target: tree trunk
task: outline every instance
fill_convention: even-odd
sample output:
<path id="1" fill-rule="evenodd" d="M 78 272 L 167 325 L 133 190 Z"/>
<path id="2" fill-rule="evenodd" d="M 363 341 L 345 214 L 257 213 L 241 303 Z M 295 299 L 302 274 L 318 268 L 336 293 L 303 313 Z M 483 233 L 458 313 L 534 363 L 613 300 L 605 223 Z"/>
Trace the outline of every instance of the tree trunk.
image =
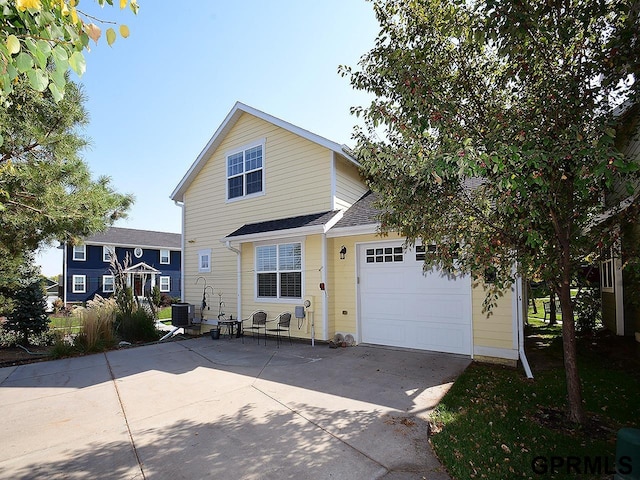
<path id="1" fill-rule="evenodd" d="M 557 323 L 556 295 L 555 292 L 553 288 L 550 289 L 549 320 L 549 326 L 556 325 Z"/>
<path id="2" fill-rule="evenodd" d="M 568 399 L 568 406 L 569 410 L 568 415 L 570 421 L 579 424 L 583 424 L 585 418 L 582 402 L 582 395 L 577 363 L 577 346 L 575 332 L 575 323 L 574 319 L 570 288 L 571 270 L 567 251 L 566 249 L 563 256 L 562 277 L 562 282 L 560 286 L 559 296 L 562 315 L 562 330 L 564 362 Z"/>

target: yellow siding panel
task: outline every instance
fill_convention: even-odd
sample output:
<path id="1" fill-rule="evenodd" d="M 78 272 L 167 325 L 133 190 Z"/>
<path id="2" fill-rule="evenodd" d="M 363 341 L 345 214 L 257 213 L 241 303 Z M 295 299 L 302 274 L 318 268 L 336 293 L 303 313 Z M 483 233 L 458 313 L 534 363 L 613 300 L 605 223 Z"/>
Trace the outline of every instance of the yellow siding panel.
<path id="1" fill-rule="evenodd" d="M 336 156 L 336 175 L 335 196 L 334 201 L 336 209 L 346 210 L 365 194 L 368 189 L 364 183 L 358 168 L 354 164 L 339 156 Z"/>
<path id="2" fill-rule="evenodd" d="M 518 347 L 514 343 L 513 318 L 513 293 L 510 291 L 505 292 L 503 296 L 499 298 L 498 303 L 492 310 L 492 314 L 488 315 L 482 312 L 482 304 L 486 295 L 483 285 L 481 284 L 472 290 L 473 331 L 474 345 L 479 346 L 496 348 L 512 349 Z"/>

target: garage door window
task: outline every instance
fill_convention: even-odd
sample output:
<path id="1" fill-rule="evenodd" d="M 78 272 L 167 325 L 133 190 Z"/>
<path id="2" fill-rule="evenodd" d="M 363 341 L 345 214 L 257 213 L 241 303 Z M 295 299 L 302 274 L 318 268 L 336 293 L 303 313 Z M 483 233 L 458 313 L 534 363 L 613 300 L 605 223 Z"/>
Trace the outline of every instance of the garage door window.
<path id="1" fill-rule="evenodd" d="M 402 262 L 404 258 L 403 247 L 399 246 L 395 247 L 371 248 L 366 250 L 366 263 L 381 263 L 398 262 Z"/>

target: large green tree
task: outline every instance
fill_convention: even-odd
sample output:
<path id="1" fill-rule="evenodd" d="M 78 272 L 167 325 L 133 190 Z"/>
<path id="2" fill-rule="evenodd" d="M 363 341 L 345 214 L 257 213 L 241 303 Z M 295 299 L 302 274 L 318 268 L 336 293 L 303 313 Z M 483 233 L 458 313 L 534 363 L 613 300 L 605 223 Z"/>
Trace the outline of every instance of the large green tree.
<path id="1" fill-rule="evenodd" d="M 133 196 L 118 193 L 112 188 L 108 177 L 93 178 L 81 155 L 87 144 L 81 130 L 88 120 L 81 89 L 72 81 L 67 84 L 65 97 L 57 103 L 49 92 L 36 92 L 23 82 L 17 84 L 8 101 L 0 105 L 0 133 L 6 139 L 0 148 L 0 245 L 9 256 L 32 250 L 56 240 L 65 241 L 80 238 L 102 230 L 117 219 L 125 215 L 133 200 Z"/>
<path id="2" fill-rule="evenodd" d="M 63 97 L 67 81 L 66 72 L 71 68 L 79 77 L 84 73 L 86 66 L 83 52 L 88 49 L 91 38 L 97 43 L 102 34 L 99 24 L 107 24 L 106 39 L 109 45 L 113 44 L 117 36 L 111 22 L 104 21 L 86 13 L 81 9 L 80 0 L 0 0 L 0 102 L 11 93 L 16 82 L 23 81 L 36 91 L 48 90 L 57 102 Z M 119 7 L 123 9 L 129 6 L 133 13 L 137 13 L 138 5 L 136 0 L 119 0 Z M 127 25 L 119 25 L 119 33 L 123 37 L 130 35 Z M 95 0 L 100 6 L 113 5 L 114 0 Z"/>
<path id="3" fill-rule="evenodd" d="M 489 310 L 500 290 L 511 286 L 517 276 L 535 272 L 552 285 L 560 300 L 569 418 L 577 423 L 585 421 L 576 358 L 575 325 L 569 286 L 579 266 L 593 250 L 612 241 L 615 234 L 597 219 L 605 217 L 602 196 L 606 189 L 619 185 L 632 195 L 637 166 L 614 149 L 616 106 L 636 100 L 638 87 L 635 81 L 639 48 L 637 5 L 627 0 L 448 0 L 373 0 L 373 4 L 381 29 L 373 49 L 361 58 L 358 68 L 340 67 L 355 88 L 375 94 L 370 106 L 353 110 L 365 119 L 365 127 L 356 131 L 357 154 L 371 188 L 380 193 L 381 229 L 403 233 L 410 243 L 420 239 L 438 246 L 425 260 L 451 271 L 469 272 L 477 279 L 490 279 L 486 305 Z"/>

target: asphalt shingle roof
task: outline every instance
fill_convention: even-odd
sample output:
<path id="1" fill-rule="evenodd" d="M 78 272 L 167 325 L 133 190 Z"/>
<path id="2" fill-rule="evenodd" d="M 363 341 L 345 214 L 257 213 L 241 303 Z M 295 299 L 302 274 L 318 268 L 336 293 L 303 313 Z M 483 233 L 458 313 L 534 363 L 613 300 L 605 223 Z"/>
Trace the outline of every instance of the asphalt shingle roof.
<path id="1" fill-rule="evenodd" d="M 292 217 L 249 224 L 246 224 L 228 235 L 227 238 L 267 232 L 292 229 L 311 226 L 315 226 L 324 225 L 339 212 L 337 211 L 328 211 L 311 214 Z"/>
<path id="2" fill-rule="evenodd" d="M 379 196 L 372 191 L 368 191 L 344 213 L 343 217 L 339 220 L 333 228 L 349 227 L 365 225 L 378 224 L 377 216 L 382 212 L 373 205 Z"/>
<path id="3" fill-rule="evenodd" d="M 107 230 L 90 236 L 84 239 L 85 243 L 109 245 L 129 246 L 136 247 L 158 247 L 181 250 L 181 234 L 173 233 L 133 229 L 116 227 L 112 227 Z"/>

